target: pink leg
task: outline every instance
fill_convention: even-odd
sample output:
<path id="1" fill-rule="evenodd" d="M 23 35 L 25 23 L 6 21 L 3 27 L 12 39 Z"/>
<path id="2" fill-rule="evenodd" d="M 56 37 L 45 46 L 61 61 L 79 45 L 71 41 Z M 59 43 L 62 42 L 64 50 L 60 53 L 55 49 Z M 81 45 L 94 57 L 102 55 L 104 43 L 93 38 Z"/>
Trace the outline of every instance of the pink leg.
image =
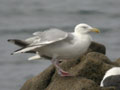
<path id="1" fill-rule="evenodd" d="M 65 76 L 73 76 L 71 74 L 65 71 L 60 68 L 58 69 L 57 70 L 57 71 L 59 75 L 64 77 Z"/>
<path id="2" fill-rule="evenodd" d="M 60 68 L 59 64 L 59 60 L 55 58 L 56 59 L 52 59 L 52 62 L 55 66 L 59 75 L 62 76 L 72 76 L 72 75 Z"/>

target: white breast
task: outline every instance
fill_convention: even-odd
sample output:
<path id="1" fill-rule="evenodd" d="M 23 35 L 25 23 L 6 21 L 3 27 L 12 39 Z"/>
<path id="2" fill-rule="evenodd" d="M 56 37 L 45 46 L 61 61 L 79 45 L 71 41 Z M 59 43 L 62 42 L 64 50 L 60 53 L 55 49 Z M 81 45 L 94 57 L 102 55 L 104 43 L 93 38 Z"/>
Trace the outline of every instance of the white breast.
<path id="1" fill-rule="evenodd" d="M 42 53 L 43 53 L 48 56 L 53 57 L 55 55 L 56 55 L 61 58 L 74 58 L 78 57 L 87 51 L 88 48 L 91 42 L 91 40 L 90 36 L 86 35 L 80 36 L 82 35 L 75 35 L 73 34 L 75 38 L 74 39 L 72 42 L 73 43 L 68 43 L 64 41 L 62 42 L 63 41 L 55 43 L 52 45 L 48 45 L 50 46 L 45 47 Z"/>

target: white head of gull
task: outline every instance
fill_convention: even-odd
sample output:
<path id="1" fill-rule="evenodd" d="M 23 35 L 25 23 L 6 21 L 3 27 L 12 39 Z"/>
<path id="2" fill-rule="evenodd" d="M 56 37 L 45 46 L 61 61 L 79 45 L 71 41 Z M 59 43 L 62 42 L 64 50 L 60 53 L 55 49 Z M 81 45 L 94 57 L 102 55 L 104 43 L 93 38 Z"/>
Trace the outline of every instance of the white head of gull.
<path id="1" fill-rule="evenodd" d="M 36 55 L 29 58 L 29 60 L 33 60 L 38 59 L 42 57 L 49 57 L 53 59 L 51 60 L 53 64 L 56 68 L 59 75 L 60 74 L 62 76 L 72 76 L 72 75 L 60 68 L 59 64 L 59 60 L 63 60 L 76 59 L 78 58 L 86 52 L 88 48 L 91 43 L 92 38 L 91 37 L 89 34 L 89 32 L 94 32 L 99 33 L 99 30 L 90 26 L 86 24 L 79 24 L 77 25 L 76 26 L 74 32 L 67 32 L 57 29 L 50 29 L 43 32 L 37 32 L 33 33 L 34 36 L 25 40 L 23 40 L 9 39 L 8 41 L 20 46 L 22 46 L 22 48 L 18 50 L 17 50 L 12 54 L 23 53 L 36 52 Z"/>

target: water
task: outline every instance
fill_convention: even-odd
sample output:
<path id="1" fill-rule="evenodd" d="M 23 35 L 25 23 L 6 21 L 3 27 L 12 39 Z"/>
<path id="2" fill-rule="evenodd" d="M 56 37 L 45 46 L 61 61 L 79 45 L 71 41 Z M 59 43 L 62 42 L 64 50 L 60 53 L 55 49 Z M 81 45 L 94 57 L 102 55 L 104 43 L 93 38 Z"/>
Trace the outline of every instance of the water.
<path id="1" fill-rule="evenodd" d="M 54 27 L 62 29 L 68 31 L 68 32 L 73 30 L 75 25 L 79 23 L 86 23 L 100 29 L 101 30 L 101 34 L 91 34 L 94 39 L 94 40 L 105 45 L 107 49 L 107 56 L 112 60 L 114 60 L 118 58 L 120 54 L 120 23 L 120 8 L 119 3 L 120 5 L 120 0 L 0 0 L 0 53 L 0 89 L 3 90 L 19 90 L 20 88 L 26 80 L 38 74 L 50 65 L 50 61 L 43 60 L 39 61 L 27 61 L 27 58 L 32 55 L 30 54 L 20 54 L 13 56 L 10 55 L 11 52 L 18 48 L 18 47 L 11 44 L 7 42 L 7 39 L 11 38 L 24 39 L 31 36 L 33 32 L 43 30 Z"/>

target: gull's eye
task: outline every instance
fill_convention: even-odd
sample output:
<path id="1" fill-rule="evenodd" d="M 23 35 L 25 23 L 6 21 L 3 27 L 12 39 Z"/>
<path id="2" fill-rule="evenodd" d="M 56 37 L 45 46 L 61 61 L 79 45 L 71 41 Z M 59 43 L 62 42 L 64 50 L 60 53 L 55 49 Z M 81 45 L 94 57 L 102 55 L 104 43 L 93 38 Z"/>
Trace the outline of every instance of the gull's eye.
<path id="1" fill-rule="evenodd" d="M 85 26 L 82 26 L 82 28 L 87 29 L 89 27 Z"/>

